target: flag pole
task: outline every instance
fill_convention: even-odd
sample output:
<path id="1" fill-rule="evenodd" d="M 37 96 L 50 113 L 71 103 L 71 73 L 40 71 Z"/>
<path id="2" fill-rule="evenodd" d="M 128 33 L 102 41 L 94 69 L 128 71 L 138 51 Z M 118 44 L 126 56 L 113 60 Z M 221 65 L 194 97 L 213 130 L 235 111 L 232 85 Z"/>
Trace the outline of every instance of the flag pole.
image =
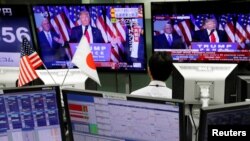
<path id="1" fill-rule="evenodd" d="M 44 63 L 42 61 L 44 68 L 45 66 L 45 68 L 47 72 L 50 76 L 52 79 L 55 85 L 56 83 L 56 82 L 49 71 L 48 70 Z"/>
<path id="2" fill-rule="evenodd" d="M 69 68 L 66 62 L 67 69 L 68 68 L 64 78 L 62 83 L 61 85 L 62 87 L 65 81 L 69 71 Z"/>

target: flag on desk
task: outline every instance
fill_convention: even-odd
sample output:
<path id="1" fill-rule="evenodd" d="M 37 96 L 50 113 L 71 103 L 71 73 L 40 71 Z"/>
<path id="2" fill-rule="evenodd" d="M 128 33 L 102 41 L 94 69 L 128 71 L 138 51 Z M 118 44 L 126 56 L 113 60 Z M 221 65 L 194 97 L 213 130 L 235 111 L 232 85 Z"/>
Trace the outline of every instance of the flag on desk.
<path id="1" fill-rule="evenodd" d="M 43 64 L 42 61 L 36 51 L 34 51 L 29 42 L 27 38 L 23 38 L 22 42 L 21 51 L 21 58 L 19 67 L 20 71 L 20 73 L 18 77 L 18 87 L 20 87 L 38 78 L 38 76 L 35 70 Z"/>
<path id="2" fill-rule="evenodd" d="M 81 70 L 83 71 L 85 75 L 86 75 L 95 81 L 100 85 L 100 81 L 97 72 L 93 57 L 90 48 L 90 46 L 86 37 L 84 35 L 81 40 L 73 57 L 72 62 L 73 63 Z"/>

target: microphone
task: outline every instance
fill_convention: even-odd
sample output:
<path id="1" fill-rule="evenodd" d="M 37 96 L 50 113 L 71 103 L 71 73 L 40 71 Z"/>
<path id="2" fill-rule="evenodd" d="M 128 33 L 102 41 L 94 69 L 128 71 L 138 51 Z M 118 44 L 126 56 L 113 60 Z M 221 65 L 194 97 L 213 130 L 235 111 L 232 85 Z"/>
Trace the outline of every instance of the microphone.
<path id="1" fill-rule="evenodd" d="M 216 29 L 212 29 L 209 35 L 210 37 L 212 35 L 215 30 Z"/>
<path id="2" fill-rule="evenodd" d="M 88 24 L 86 27 L 85 25 L 84 36 L 86 33 L 88 28 Z"/>

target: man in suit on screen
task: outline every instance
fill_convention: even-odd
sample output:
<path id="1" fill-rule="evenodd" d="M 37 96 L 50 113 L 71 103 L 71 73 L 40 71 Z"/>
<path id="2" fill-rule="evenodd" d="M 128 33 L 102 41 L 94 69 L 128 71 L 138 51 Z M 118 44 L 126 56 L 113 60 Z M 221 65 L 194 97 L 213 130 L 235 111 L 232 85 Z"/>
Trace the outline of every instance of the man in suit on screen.
<path id="1" fill-rule="evenodd" d="M 199 30 L 195 32 L 193 38 L 193 42 L 210 42 L 214 43 L 223 42 L 228 42 L 228 38 L 226 32 L 222 30 L 217 29 L 217 23 L 216 19 L 206 19 L 204 23 L 204 29 Z"/>
<path id="2" fill-rule="evenodd" d="M 57 32 L 51 30 L 51 26 L 49 20 L 46 18 L 45 17 L 42 21 L 41 25 L 42 29 L 43 30 L 38 33 L 39 48 L 40 46 L 41 57 L 46 66 L 49 67 L 53 66 L 53 64 L 56 64 L 56 61 L 65 61 L 69 60 L 66 54 L 64 46 L 64 42 L 60 35 L 56 33 Z M 60 67 L 59 65 L 58 67 Z"/>
<path id="3" fill-rule="evenodd" d="M 156 36 L 154 38 L 154 49 L 185 49 L 185 45 L 182 39 L 182 37 L 177 34 L 178 33 L 173 32 L 173 28 L 171 24 L 170 23 L 166 23 L 166 25 L 164 27 L 164 33 Z"/>
<path id="4" fill-rule="evenodd" d="M 83 35 L 85 35 L 89 42 L 90 43 L 104 43 L 104 41 L 101 33 L 99 29 L 94 27 L 90 25 L 90 20 L 91 22 L 90 16 L 88 11 L 81 11 L 79 16 L 80 18 L 81 25 L 74 27 L 73 27 L 71 31 L 70 42 L 75 43 L 79 43 Z"/>

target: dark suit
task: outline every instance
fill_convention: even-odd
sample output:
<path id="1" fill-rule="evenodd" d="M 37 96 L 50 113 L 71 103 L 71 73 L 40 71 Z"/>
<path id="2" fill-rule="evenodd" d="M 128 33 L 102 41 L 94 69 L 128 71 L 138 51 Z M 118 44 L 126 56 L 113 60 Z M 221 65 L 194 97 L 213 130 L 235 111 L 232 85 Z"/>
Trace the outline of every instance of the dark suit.
<path id="1" fill-rule="evenodd" d="M 39 39 L 38 41 L 40 49 L 41 57 L 43 61 L 48 68 L 52 67 L 52 64 L 55 64 L 55 61 L 65 61 L 69 60 L 66 54 L 65 49 L 63 46 L 55 41 L 54 40 L 55 37 L 60 38 L 60 36 L 55 32 L 50 31 L 52 40 L 52 48 L 50 45 L 44 32 L 45 31 L 40 31 L 38 35 Z"/>
<path id="2" fill-rule="evenodd" d="M 172 33 L 172 44 L 170 45 L 166 37 L 165 33 L 163 34 L 161 34 L 154 37 L 154 49 L 185 49 L 185 45 L 182 40 L 181 36 L 180 36 L 176 33 Z"/>
<path id="3" fill-rule="evenodd" d="M 82 25 L 74 27 L 73 27 L 71 31 L 70 42 L 75 43 L 79 43 L 83 35 L 83 32 Z M 91 26 L 93 38 L 93 42 L 96 43 L 104 43 L 104 41 L 101 33 L 99 29 Z"/>
<path id="4" fill-rule="evenodd" d="M 145 56 L 145 51 L 144 36 L 142 35 L 140 35 L 139 40 L 138 50 L 137 55 L 138 53 L 138 58 L 135 58 L 131 57 L 132 50 L 131 47 L 131 42 L 128 40 L 125 44 L 125 53 L 127 56 L 127 61 L 129 64 L 133 64 L 135 62 L 144 62 Z M 127 36 L 126 39 L 129 39 L 129 36 Z"/>
<path id="5" fill-rule="evenodd" d="M 202 30 L 195 31 L 193 38 L 193 42 L 210 42 L 209 35 L 208 36 L 208 31 L 206 29 L 202 29 Z M 226 32 L 221 30 L 216 30 L 219 38 L 219 42 L 228 42 L 228 38 Z"/>

